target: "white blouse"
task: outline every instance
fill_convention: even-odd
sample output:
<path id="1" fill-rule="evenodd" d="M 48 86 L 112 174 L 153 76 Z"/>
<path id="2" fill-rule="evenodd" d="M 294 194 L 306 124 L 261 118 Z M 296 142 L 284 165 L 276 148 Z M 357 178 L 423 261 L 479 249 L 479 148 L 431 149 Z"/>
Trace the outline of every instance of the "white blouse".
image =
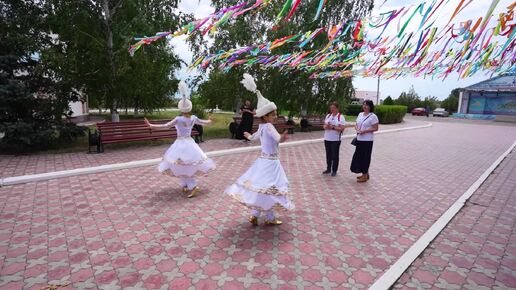
<path id="1" fill-rule="evenodd" d="M 258 130 L 250 138 L 250 140 L 255 140 L 260 139 L 262 152 L 268 155 L 277 155 L 279 151 L 279 144 L 281 136 L 277 131 L 274 126 L 270 123 L 260 123 Z"/>
<path id="2" fill-rule="evenodd" d="M 160 125 L 156 124 L 149 125 L 153 128 L 170 128 L 174 126 L 176 127 L 178 137 L 190 137 L 192 129 L 194 124 L 203 125 L 211 124 L 212 120 L 203 120 L 194 115 L 190 116 L 192 117 L 179 116 L 175 118 L 171 121 L 165 124 Z"/>
<path id="3" fill-rule="evenodd" d="M 339 125 L 345 126 L 345 120 L 344 116 L 339 113 L 336 115 L 332 115 L 331 113 L 326 116 L 325 121 L 326 124 L 332 125 L 336 127 L 341 126 Z M 341 141 L 342 132 L 331 129 L 325 129 L 324 138 L 324 140 L 329 141 Z"/>
<path id="4" fill-rule="evenodd" d="M 379 123 L 379 119 L 374 113 L 370 113 L 367 115 L 365 117 L 363 112 L 361 112 L 358 116 L 356 120 L 356 127 L 357 129 L 362 131 L 372 129 L 373 126 Z M 373 132 L 369 132 L 369 133 L 360 134 L 357 136 L 357 140 L 360 141 L 372 141 L 374 140 L 374 136 Z"/>

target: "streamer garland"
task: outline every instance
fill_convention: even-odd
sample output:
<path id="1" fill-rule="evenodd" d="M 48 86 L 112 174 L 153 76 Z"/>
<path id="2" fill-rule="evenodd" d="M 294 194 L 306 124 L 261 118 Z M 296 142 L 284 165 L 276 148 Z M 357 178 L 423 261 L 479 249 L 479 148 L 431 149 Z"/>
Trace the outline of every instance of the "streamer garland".
<path id="1" fill-rule="evenodd" d="M 318 28 L 312 31 L 290 35 L 271 41 L 200 56 L 192 63 L 191 68 L 199 66 L 205 69 L 212 65 L 217 65 L 220 69 L 228 70 L 238 65 L 251 66 L 257 65 L 264 68 L 278 68 L 283 71 L 300 70 L 311 73 L 312 78 L 363 76 L 380 76 L 384 78 L 396 78 L 410 74 L 417 77 L 447 78 L 452 72 L 457 72 L 460 78 L 470 77 L 481 70 L 492 74 L 516 70 L 516 32 L 514 20 L 514 12 L 516 2 L 506 7 L 505 11 L 494 17 L 493 13 L 501 0 L 492 0 L 491 4 L 483 17 L 459 22 L 453 21 L 473 0 L 461 0 L 455 8 L 445 27 L 433 26 L 441 10 L 450 0 L 434 0 L 428 4 L 424 2 L 410 7 L 403 7 L 364 19 Z M 134 46 L 133 53 L 139 47 L 170 35 L 194 33 L 211 20 L 211 23 L 204 31 L 216 29 L 230 19 L 256 8 L 261 8 L 269 2 L 259 0 L 251 4 L 245 3 L 226 8 L 207 17 L 189 24 L 176 33 L 166 32 L 159 33 L 152 37 L 140 38 Z M 287 0 L 276 18 L 276 24 L 282 21 L 288 21 L 294 14 L 302 0 Z M 317 37 L 328 37 L 328 43 L 320 49 L 305 50 Z M 274 50 L 285 45 L 292 45 L 292 52 L 280 55 L 274 54 Z M 326 1 L 320 0 L 314 20 L 318 18 Z M 395 35 L 384 35 L 393 25 L 397 27 Z M 491 25 L 493 19 L 497 20 L 495 26 Z"/>

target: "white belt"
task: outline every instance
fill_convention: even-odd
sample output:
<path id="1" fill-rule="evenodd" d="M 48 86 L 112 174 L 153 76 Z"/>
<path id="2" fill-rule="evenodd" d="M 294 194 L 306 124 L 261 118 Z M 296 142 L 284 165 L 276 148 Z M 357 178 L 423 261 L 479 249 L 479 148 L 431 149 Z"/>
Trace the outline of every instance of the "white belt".
<path id="1" fill-rule="evenodd" d="M 279 154 L 277 153 L 269 154 L 262 152 L 260 158 L 272 160 L 276 160 L 279 159 Z"/>

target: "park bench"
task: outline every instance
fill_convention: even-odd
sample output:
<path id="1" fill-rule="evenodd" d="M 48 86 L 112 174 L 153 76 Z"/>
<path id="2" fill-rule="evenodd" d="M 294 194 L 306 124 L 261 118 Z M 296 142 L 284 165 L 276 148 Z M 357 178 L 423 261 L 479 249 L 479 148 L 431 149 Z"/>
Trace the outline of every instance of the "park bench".
<path id="1" fill-rule="evenodd" d="M 308 116 L 301 119 L 301 130 L 304 131 L 311 131 L 312 129 L 319 130 L 323 130 L 323 128 L 325 120 L 325 116 Z"/>
<path id="2" fill-rule="evenodd" d="M 325 120 L 326 116 L 309 116 L 302 118 L 300 125 L 302 131 L 309 131 L 309 133 L 312 129 L 319 130 L 323 130 L 324 128 Z M 351 123 L 347 122 L 345 127 L 353 127 L 355 123 Z"/>
<path id="3" fill-rule="evenodd" d="M 177 132 L 175 128 L 151 128 L 147 126 L 143 120 L 132 120 L 130 121 L 96 123 L 97 130 L 90 130 L 88 135 L 89 145 L 88 152 L 91 152 L 91 147 L 96 146 L 97 148 L 97 153 L 104 152 L 104 145 L 125 142 L 140 141 L 166 139 L 169 138 L 173 139 L 177 137 Z M 163 124 L 168 122 L 171 120 L 153 120 L 152 124 Z M 192 130 L 192 136 L 198 135 L 198 131 Z"/>
<path id="4" fill-rule="evenodd" d="M 289 134 L 293 134 L 294 132 L 294 127 L 296 126 L 286 123 L 288 122 L 286 117 L 282 116 L 278 116 L 273 123 L 275 127 L 280 133 L 284 131 L 284 130 L 288 130 Z M 242 119 L 239 115 L 238 117 L 233 117 L 234 122 L 232 123 L 233 125 L 230 124 L 230 131 L 232 135 L 231 138 L 235 138 L 236 132 L 240 123 Z M 260 123 L 262 123 L 261 118 L 257 117 L 254 117 L 253 125 L 251 134 L 257 131 Z"/>

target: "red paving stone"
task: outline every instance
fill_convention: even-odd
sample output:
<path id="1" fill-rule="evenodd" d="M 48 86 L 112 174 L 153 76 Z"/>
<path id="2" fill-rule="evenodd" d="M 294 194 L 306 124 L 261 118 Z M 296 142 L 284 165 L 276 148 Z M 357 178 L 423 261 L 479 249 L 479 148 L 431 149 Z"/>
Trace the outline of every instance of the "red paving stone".
<path id="1" fill-rule="evenodd" d="M 155 145 L 135 146 L 123 148 L 115 148 L 109 145 L 105 145 L 105 152 L 101 154 L 74 153 L 52 154 L 40 154 L 20 156 L 0 155 L 0 178 L 42 173 L 87 167 L 89 167 L 140 160 L 158 158 L 162 157 L 164 153 L 171 144 L 157 144 Z M 245 144 L 240 140 L 225 138 L 227 139 L 218 139 L 208 140 L 200 144 L 201 148 L 206 152 L 218 150 L 250 146 Z M 322 138 L 323 131 L 314 131 L 309 133 L 303 132 L 298 132 L 289 136 L 291 141 L 319 138 Z M 402 124 L 386 125 L 382 126 L 381 130 L 423 125 L 427 122 L 408 120 Z M 351 129 L 347 129 L 346 134 L 351 134 Z M 86 147 L 83 152 L 88 152 Z"/>
<path id="2" fill-rule="evenodd" d="M 403 278 L 398 281 L 393 289 L 516 289 L 516 253 L 509 251 L 516 243 L 516 151 L 513 151 L 507 158 L 494 172 L 465 205 L 449 224 L 406 272 Z"/>
<path id="3" fill-rule="evenodd" d="M 378 135 L 374 147 L 370 182 L 358 185 L 348 170 L 353 147 L 344 142 L 341 148 L 341 169 L 335 178 L 322 176 L 324 147 L 322 143 L 281 149 L 281 160 L 291 184 L 290 191 L 297 210 L 279 214 L 284 223 L 281 227 L 252 227 L 247 221 L 248 212 L 223 195 L 224 189 L 249 167 L 259 153 L 232 155 L 214 158 L 219 168 L 214 174 L 198 179 L 203 193 L 191 200 L 181 195 L 177 180 L 158 174 L 155 167 L 145 167 L 44 181 L 0 188 L 0 288 L 18 289 L 70 283 L 76 289 L 160 288 L 165 289 L 222 288 L 226 289 L 261 288 L 283 289 L 302 288 L 366 288 L 393 264 L 408 248 L 514 141 L 516 127 L 483 126 L 455 123 L 436 123 L 432 128 Z M 480 273 L 492 279 L 493 287 L 511 286 L 514 280 L 513 271 L 516 239 L 514 228 L 514 199 L 497 197 L 515 185 L 514 164 L 496 170 L 504 179 L 489 179 L 484 186 L 493 189 L 471 200 L 479 204 L 468 205 L 463 216 L 468 222 L 452 231 L 453 241 L 439 236 L 428 258 L 420 262 L 421 272 L 416 278 L 435 287 L 452 285 L 445 278 L 457 283 L 487 283 L 484 276 L 464 276 L 460 274 Z M 466 273 L 460 268 L 474 260 L 474 264 Z M 406 283 L 413 282 L 416 276 L 404 275 Z M 501 248 L 505 256 L 496 256 Z"/>

